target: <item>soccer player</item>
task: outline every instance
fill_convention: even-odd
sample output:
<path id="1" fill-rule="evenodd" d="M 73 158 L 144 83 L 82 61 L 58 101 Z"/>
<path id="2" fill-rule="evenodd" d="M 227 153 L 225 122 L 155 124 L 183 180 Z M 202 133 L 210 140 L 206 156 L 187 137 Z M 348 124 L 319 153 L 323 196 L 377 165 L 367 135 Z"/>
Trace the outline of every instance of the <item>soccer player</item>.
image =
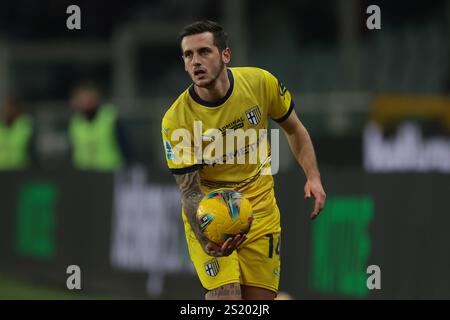
<path id="1" fill-rule="evenodd" d="M 225 158 L 247 156 L 254 147 L 247 144 L 244 149 L 231 154 L 205 155 L 208 159 L 198 159 L 198 140 L 194 123 L 201 120 L 202 128 L 201 147 L 214 142 L 214 138 L 204 133 L 216 127 L 226 139 L 228 129 L 268 129 L 268 117 L 279 123 L 285 132 L 294 155 L 306 174 L 307 180 L 304 190 L 306 198 L 314 197 L 315 205 L 310 217 L 314 219 L 323 208 L 326 196 L 322 184 L 312 143 L 308 133 L 296 115 L 290 91 L 270 73 L 262 69 L 250 67 L 228 68 L 231 58 L 231 51 L 227 44 L 227 35 L 221 26 L 211 21 L 200 21 L 185 27 L 180 36 L 182 55 L 186 71 L 194 83 L 181 94 L 164 115 L 162 122 L 162 136 L 168 165 L 181 191 L 184 224 L 189 253 L 203 287 L 207 290 L 205 299 L 275 299 L 278 290 L 280 270 L 279 248 L 280 244 L 280 213 L 276 203 L 272 175 L 262 174 L 263 169 L 267 167 L 267 162 L 260 159 L 255 163 L 231 163 L 216 161 Z M 250 200 L 254 213 L 253 225 L 247 235 L 237 235 L 229 239 L 221 246 L 211 243 L 201 232 L 196 217 L 197 208 L 204 195 L 218 188 L 233 189 L 242 193 Z M 181 139 L 178 128 L 190 132 Z M 187 144 L 185 139 L 192 139 Z"/>

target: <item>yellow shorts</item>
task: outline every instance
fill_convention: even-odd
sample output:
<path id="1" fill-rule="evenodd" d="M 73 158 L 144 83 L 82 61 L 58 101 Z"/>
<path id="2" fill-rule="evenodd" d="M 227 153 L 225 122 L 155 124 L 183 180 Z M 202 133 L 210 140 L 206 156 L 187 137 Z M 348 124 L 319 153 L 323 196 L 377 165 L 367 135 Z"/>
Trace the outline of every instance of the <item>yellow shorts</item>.
<path id="1" fill-rule="evenodd" d="M 212 290 L 226 284 L 233 283 L 264 288 L 276 292 L 278 291 L 280 271 L 280 233 L 281 233 L 279 208 L 275 206 L 272 214 L 259 218 L 255 216 L 247 239 L 240 248 L 234 251 L 230 256 L 217 258 L 210 256 L 206 254 L 192 231 L 190 226 L 186 218 L 183 214 L 187 243 L 191 259 L 194 265 L 202 285 L 206 290 Z"/>

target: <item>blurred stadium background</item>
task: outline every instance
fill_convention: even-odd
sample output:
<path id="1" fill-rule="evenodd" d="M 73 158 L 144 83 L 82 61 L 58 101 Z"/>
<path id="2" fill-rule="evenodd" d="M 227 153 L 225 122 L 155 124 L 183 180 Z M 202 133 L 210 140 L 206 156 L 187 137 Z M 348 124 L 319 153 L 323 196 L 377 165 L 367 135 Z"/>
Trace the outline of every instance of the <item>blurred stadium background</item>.
<path id="1" fill-rule="evenodd" d="M 294 95 L 298 114 L 313 138 L 328 198 L 326 209 L 314 224 L 308 220 L 311 204 L 303 201 L 304 177 L 281 134 L 280 171 L 275 177 L 277 197 L 282 214 L 283 235 L 280 290 L 297 299 L 450 299 L 450 115 L 450 0 L 370 1 L 347 0 L 325 1 L 300 0 L 268 1 L 245 0 L 121 1 L 47 1 L 17 0 L 0 2 L 0 100 L 2 104 L 12 94 L 20 98 L 35 127 L 35 155 L 31 164 L 23 170 L 0 170 L 0 299 L 202 299 L 203 292 L 188 258 L 181 221 L 178 190 L 166 166 L 160 136 L 160 120 L 167 107 L 190 82 L 183 69 L 177 35 L 183 26 L 199 19 L 208 18 L 222 23 L 231 37 L 232 66 L 257 66 L 269 70 L 282 80 Z M 105 100 L 114 104 L 123 123 L 132 156 L 128 166 L 119 172 L 80 171 L 74 168 L 69 157 L 68 126 L 73 111 L 70 106 L 70 90 L 79 80 L 96 81 Z M 368 30 L 366 9 L 371 3 L 381 7 L 381 30 Z M 81 9 L 81 30 L 68 30 L 66 7 L 76 3 Z M 78 265 L 81 269 L 81 290 L 67 290 L 68 265 Z M 369 290 L 366 285 L 369 265 L 378 265 L 381 271 L 381 290 Z"/>

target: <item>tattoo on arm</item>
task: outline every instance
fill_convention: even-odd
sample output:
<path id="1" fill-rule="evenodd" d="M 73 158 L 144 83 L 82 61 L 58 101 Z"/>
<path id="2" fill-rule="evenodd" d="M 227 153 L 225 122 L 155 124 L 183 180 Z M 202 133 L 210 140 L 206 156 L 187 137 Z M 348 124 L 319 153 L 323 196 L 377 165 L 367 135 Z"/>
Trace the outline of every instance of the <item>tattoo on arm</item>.
<path id="1" fill-rule="evenodd" d="M 209 300 L 224 299 L 231 299 L 239 297 L 241 297 L 241 288 L 239 283 L 231 283 L 219 287 L 219 288 L 210 291 L 209 290 L 205 296 L 205 298 Z"/>
<path id="2" fill-rule="evenodd" d="M 204 195 L 200 188 L 200 180 L 199 176 L 198 171 L 194 172 L 180 175 L 174 175 L 176 181 L 179 186 L 182 196 L 182 204 L 185 214 L 189 221 L 192 229 L 200 242 L 203 244 L 206 244 L 207 240 L 205 236 L 201 233 L 196 217 L 196 213 L 200 202 Z"/>

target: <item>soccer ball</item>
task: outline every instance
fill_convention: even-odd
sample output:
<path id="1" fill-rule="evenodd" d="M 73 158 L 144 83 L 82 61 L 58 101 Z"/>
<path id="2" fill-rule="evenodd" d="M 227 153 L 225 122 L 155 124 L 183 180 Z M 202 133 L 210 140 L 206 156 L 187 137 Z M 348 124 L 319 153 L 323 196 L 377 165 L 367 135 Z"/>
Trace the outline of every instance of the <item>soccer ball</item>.
<path id="1" fill-rule="evenodd" d="M 245 198 L 243 194 L 230 189 L 219 189 L 207 194 L 201 201 L 197 213 L 197 220 L 203 234 L 211 241 L 221 246 L 228 238 L 240 234 L 248 233 L 250 229 L 253 219 L 253 211 L 249 200 Z"/>

